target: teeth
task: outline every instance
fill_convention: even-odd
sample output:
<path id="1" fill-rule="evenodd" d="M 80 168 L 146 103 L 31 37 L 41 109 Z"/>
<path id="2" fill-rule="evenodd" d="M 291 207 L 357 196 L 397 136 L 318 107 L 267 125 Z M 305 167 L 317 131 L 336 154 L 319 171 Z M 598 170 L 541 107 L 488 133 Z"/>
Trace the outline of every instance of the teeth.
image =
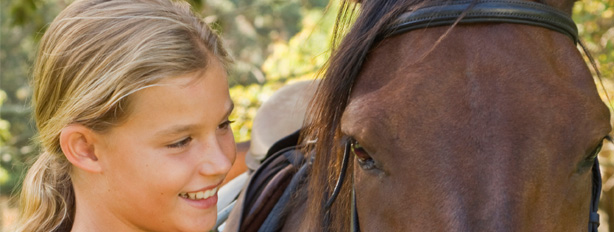
<path id="1" fill-rule="evenodd" d="M 190 193 L 180 193 L 179 196 L 183 198 L 190 199 L 194 200 L 207 199 L 215 195 L 218 189 L 217 186 L 216 188 L 209 190 L 196 192 Z"/>

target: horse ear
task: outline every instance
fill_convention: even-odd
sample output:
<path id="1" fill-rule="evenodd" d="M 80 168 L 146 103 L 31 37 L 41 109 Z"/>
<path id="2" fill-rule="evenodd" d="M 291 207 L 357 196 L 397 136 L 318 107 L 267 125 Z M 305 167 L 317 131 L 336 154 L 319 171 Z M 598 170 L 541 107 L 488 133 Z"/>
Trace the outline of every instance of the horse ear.
<path id="1" fill-rule="evenodd" d="M 94 145 L 95 141 L 95 133 L 88 128 L 79 124 L 71 124 L 62 129 L 60 136 L 60 143 L 62 151 L 66 158 L 75 166 L 89 172 L 100 172 L 102 169 L 95 153 Z"/>

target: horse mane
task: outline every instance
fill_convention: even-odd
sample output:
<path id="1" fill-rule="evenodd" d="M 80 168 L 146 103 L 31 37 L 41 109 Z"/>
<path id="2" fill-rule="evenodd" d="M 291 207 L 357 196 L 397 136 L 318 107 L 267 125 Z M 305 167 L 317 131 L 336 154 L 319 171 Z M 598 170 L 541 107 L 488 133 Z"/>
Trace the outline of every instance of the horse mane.
<path id="1" fill-rule="evenodd" d="M 369 52 L 384 37 L 388 29 L 400 15 L 410 8 L 430 1 L 420 0 L 383 0 L 379 1 L 371 0 L 363 0 L 362 4 L 347 0 L 342 0 L 337 17 L 333 34 L 331 58 L 325 67 L 324 76 L 319 85 L 314 98 L 310 105 L 306 122 L 310 122 L 302 136 L 303 140 L 316 140 L 315 144 L 306 148 L 316 153 L 309 179 L 307 222 L 310 230 L 323 231 L 348 231 L 350 222 L 350 187 L 353 176 L 353 162 L 349 163 L 347 175 L 337 198 L 329 209 L 325 209 L 324 205 L 332 193 L 341 169 L 343 146 L 341 142 L 340 121 L 349 99 L 352 87 L 365 59 Z M 350 26 L 355 17 L 355 22 Z"/>

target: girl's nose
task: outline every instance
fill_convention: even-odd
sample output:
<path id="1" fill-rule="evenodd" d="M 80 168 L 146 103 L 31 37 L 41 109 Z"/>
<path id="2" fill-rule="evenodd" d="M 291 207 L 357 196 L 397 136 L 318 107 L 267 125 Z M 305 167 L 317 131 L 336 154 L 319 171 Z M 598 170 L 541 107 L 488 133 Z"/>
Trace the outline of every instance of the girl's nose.
<path id="1" fill-rule="evenodd" d="M 204 156 L 204 160 L 200 166 L 199 174 L 206 175 L 226 175 L 229 171 L 232 166 L 232 160 L 236 154 L 229 154 L 237 151 L 234 149 L 224 149 L 216 142 L 207 147 L 206 151 L 202 151 L 207 155 Z"/>

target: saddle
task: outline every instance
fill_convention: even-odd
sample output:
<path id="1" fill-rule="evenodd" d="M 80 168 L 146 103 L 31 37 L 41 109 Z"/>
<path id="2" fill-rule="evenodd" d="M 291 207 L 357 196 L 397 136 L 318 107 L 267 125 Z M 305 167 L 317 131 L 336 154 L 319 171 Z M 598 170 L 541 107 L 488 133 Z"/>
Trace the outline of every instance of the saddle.
<path id="1" fill-rule="evenodd" d="M 302 146 L 298 145 L 300 133 L 300 130 L 283 138 L 275 143 L 269 150 L 261 166 L 255 170 L 251 177 L 248 181 L 237 201 L 238 207 L 234 208 L 227 222 L 224 231 L 254 232 L 257 231 L 280 231 L 289 211 L 296 202 L 303 202 L 303 199 L 296 199 L 296 196 L 305 196 L 305 194 L 295 194 L 300 191 L 306 191 L 301 187 L 305 183 L 310 163 L 305 157 L 301 150 Z"/>

